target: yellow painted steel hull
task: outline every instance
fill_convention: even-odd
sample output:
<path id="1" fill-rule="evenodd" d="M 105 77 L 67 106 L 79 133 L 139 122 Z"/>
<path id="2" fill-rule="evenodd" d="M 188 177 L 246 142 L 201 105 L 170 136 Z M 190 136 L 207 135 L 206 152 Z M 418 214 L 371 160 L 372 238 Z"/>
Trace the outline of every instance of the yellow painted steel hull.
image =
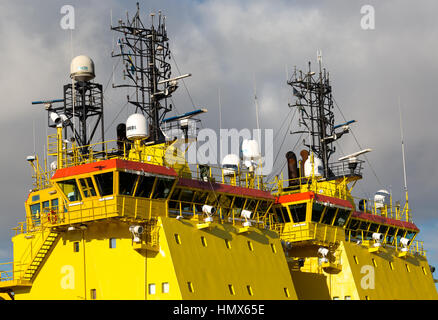
<path id="1" fill-rule="evenodd" d="M 249 232 L 238 234 L 239 228 L 230 224 L 220 224 L 214 223 L 207 229 L 198 230 L 196 221 L 185 220 L 181 221 L 174 218 L 160 218 L 158 222 L 159 246 L 149 248 L 133 243 L 126 223 L 117 220 L 91 223 L 86 230 L 77 230 L 65 232 L 56 240 L 47 258 L 36 275 L 31 286 L 15 287 L 15 299 L 140 299 L 297 299 L 286 259 L 277 234 L 273 231 L 251 228 Z M 16 258 L 20 255 L 31 240 L 25 239 L 23 234 L 13 238 Z M 117 238 L 115 248 L 109 248 L 110 238 Z"/>

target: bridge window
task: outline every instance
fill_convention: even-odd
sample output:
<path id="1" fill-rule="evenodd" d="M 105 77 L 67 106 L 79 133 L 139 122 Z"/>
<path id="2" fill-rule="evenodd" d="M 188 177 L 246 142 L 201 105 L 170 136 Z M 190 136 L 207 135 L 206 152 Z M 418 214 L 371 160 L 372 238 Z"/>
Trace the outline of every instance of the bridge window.
<path id="1" fill-rule="evenodd" d="M 248 201 L 246 203 L 245 209 L 253 212 L 255 210 L 257 202 L 258 201 L 253 199 L 249 200 L 248 198 Z"/>
<path id="2" fill-rule="evenodd" d="M 285 222 L 281 213 L 281 209 L 279 208 L 274 208 L 275 215 L 277 218 L 279 223 L 283 223 Z"/>
<path id="3" fill-rule="evenodd" d="M 224 194 L 220 195 L 219 202 L 221 209 L 221 216 L 223 217 L 228 215 L 229 214 L 232 200 L 232 198 L 231 198 L 226 195 L 222 195 Z"/>
<path id="4" fill-rule="evenodd" d="M 42 202 L 42 212 L 47 213 L 50 211 L 50 201 L 46 201 Z"/>
<path id="5" fill-rule="evenodd" d="M 35 224 L 39 224 L 41 220 L 40 219 L 40 211 L 41 213 L 40 203 L 37 203 L 30 206 L 31 215 L 32 219 Z"/>
<path id="6" fill-rule="evenodd" d="M 334 226 L 338 226 L 342 227 L 348 219 L 350 212 L 350 210 L 343 209 L 339 209 L 337 216 L 336 215 Z"/>
<path id="7" fill-rule="evenodd" d="M 355 230 L 359 228 L 360 221 L 356 219 L 351 219 L 349 223 L 347 228 L 351 230 Z"/>
<path id="8" fill-rule="evenodd" d="M 119 193 L 122 195 L 133 195 L 134 188 L 137 180 L 138 176 L 130 173 L 124 172 L 119 172 Z"/>
<path id="9" fill-rule="evenodd" d="M 246 198 L 235 197 L 234 203 L 233 206 L 236 211 L 236 215 L 240 215 L 240 213 L 245 203 Z"/>
<path id="10" fill-rule="evenodd" d="M 379 230 L 378 228 L 378 232 L 383 234 L 384 235 L 385 235 L 388 229 L 388 226 L 380 225 Z"/>
<path id="11" fill-rule="evenodd" d="M 321 217 L 323 212 L 325 208 L 325 206 L 321 204 L 317 203 L 315 203 L 313 204 L 312 215 L 312 221 L 315 222 L 320 222 Z"/>
<path id="12" fill-rule="evenodd" d="M 155 178 L 156 177 L 140 176 L 137 188 L 135 192 L 135 197 L 149 198 L 154 184 Z"/>
<path id="13" fill-rule="evenodd" d="M 410 240 L 412 240 L 415 234 L 416 233 L 412 231 L 408 231 L 406 235 L 406 238 Z"/>
<path id="14" fill-rule="evenodd" d="M 306 220 L 306 203 L 302 203 L 304 204 L 290 205 L 289 204 L 289 208 L 292 218 L 295 223 L 297 222 L 301 222 Z"/>
<path id="15" fill-rule="evenodd" d="M 60 188 L 66 196 L 67 197 L 69 201 L 79 201 L 81 200 L 81 196 L 75 179 L 71 179 L 71 180 L 62 181 L 58 182 L 58 184 Z"/>
<path id="16" fill-rule="evenodd" d="M 54 198 L 56 199 L 52 199 L 51 202 L 51 209 L 53 210 L 57 210 L 58 208 L 59 202 L 58 198 Z"/>
<path id="17" fill-rule="evenodd" d="M 321 223 L 331 225 L 334 217 L 335 217 L 335 212 L 336 214 L 337 208 L 335 207 L 328 207 L 322 219 Z"/>
<path id="18" fill-rule="evenodd" d="M 406 231 L 402 229 L 398 229 L 396 235 L 397 243 L 400 243 L 400 238 L 404 237 Z"/>
<path id="19" fill-rule="evenodd" d="M 386 240 L 387 243 L 391 244 L 393 242 L 395 231 L 396 233 L 396 228 L 394 227 L 389 227 L 389 229 L 387 233 Z"/>
<path id="20" fill-rule="evenodd" d="M 192 190 L 181 190 L 180 201 L 182 202 L 181 205 L 182 210 L 185 211 L 192 212 L 192 206 L 191 204 L 193 199 L 194 193 Z"/>
<path id="21" fill-rule="evenodd" d="M 370 228 L 369 226 L 369 231 L 372 232 L 377 232 L 379 225 L 374 223 L 371 223 Z"/>
<path id="22" fill-rule="evenodd" d="M 360 230 L 364 230 L 364 231 L 368 230 L 369 224 L 368 222 L 362 221 L 361 222 L 359 228 Z"/>
<path id="23" fill-rule="evenodd" d="M 100 196 L 105 196 L 112 195 L 113 193 L 113 172 L 110 172 L 106 173 L 98 174 L 94 176 Z"/>
<path id="24" fill-rule="evenodd" d="M 184 202 L 192 202 L 193 197 L 194 193 L 192 190 L 182 190 L 180 200 Z"/>
<path id="25" fill-rule="evenodd" d="M 203 205 L 205 205 L 207 200 L 208 194 L 208 192 L 198 191 L 196 191 L 194 197 L 193 201 L 195 205 L 195 208 L 198 213 L 201 213 L 202 211 Z"/>
<path id="26" fill-rule="evenodd" d="M 180 197 L 181 191 L 183 189 L 177 188 L 175 188 L 173 191 L 170 199 L 173 200 L 179 200 L 179 195 Z"/>
<path id="27" fill-rule="evenodd" d="M 208 192 L 198 191 L 195 194 L 194 200 L 193 198 L 194 203 L 198 204 L 203 205 L 205 204 L 208 196 Z"/>
<path id="28" fill-rule="evenodd" d="M 96 196 L 96 192 L 91 178 L 89 177 L 81 179 L 79 179 L 79 180 L 84 196 L 87 197 Z"/>
<path id="29" fill-rule="evenodd" d="M 158 180 L 152 197 L 155 199 L 163 199 L 167 198 L 170 192 L 172 187 L 175 180 L 174 179 L 166 178 L 157 178 Z"/>
<path id="30" fill-rule="evenodd" d="M 266 201 L 259 201 L 259 206 L 258 204 L 257 210 L 261 215 L 265 214 L 269 207 L 271 203 L 272 202 Z"/>
<path id="31" fill-rule="evenodd" d="M 291 222 L 291 220 L 287 210 L 285 207 L 281 206 L 282 207 L 277 208 L 282 216 L 284 221 L 284 222 L 288 223 L 286 222 Z"/>

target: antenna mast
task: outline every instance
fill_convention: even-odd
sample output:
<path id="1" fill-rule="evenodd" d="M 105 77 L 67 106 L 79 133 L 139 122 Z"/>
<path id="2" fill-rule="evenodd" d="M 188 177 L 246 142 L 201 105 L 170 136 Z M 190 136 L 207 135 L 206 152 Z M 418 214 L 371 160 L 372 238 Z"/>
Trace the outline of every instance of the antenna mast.
<path id="1" fill-rule="evenodd" d="M 326 70 L 322 68 L 320 51 L 318 54 L 319 68 L 319 73 L 316 77 L 316 73 L 311 70 L 311 62 L 307 63 L 309 67 L 308 72 L 299 71 L 295 69 L 291 79 L 287 82 L 293 89 L 293 95 L 299 99 L 292 106 L 297 107 L 300 113 L 300 124 L 303 124 L 307 130 L 299 133 L 309 133 L 309 141 L 306 145 L 316 156 L 322 160 L 324 171 L 324 177 L 329 179 L 329 168 L 328 164 L 330 156 L 336 151 L 332 145 L 333 141 L 340 137 L 340 135 L 335 134 L 333 107 L 332 90 L 329 79 L 329 74 Z"/>
<path id="2" fill-rule="evenodd" d="M 162 16 L 160 10 L 154 23 L 155 14 L 151 12 L 151 26 L 146 29 L 140 17 L 140 11 L 139 4 L 137 1 L 137 11 L 132 19 L 130 20 L 127 13 L 126 22 L 120 19 L 117 26 L 110 28 L 113 30 L 122 34 L 117 43 L 120 49 L 120 54 L 112 54 L 113 57 L 122 57 L 124 63 L 123 78 L 130 78 L 130 84 L 113 85 L 114 88 L 121 87 L 135 88 L 135 97 L 132 101 L 128 95 L 128 102 L 132 104 L 136 107 L 136 112 L 140 112 L 148 118 L 148 125 L 149 135 L 148 142 L 157 143 L 161 143 L 166 140 L 160 128 L 160 124 L 164 118 L 167 112 L 171 111 L 172 105 L 168 104 L 167 100 L 178 87 L 176 80 L 170 79 L 171 73 L 171 67 L 169 62 L 170 54 L 167 32 L 165 25 L 165 16 Z"/>
<path id="3" fill-rule="evenodd" d="M 409 213 L 408 190 L 407 184 L 406 165 L 405 156 L 404 141 L 402 123 L 402 119 L 400 103 L 400 97 L 398 97 L 398 103 L 400 122 L 401 144 L 402 148 L 402 157 L 403 165 L 404 181 L 404 185 L 406 200 L 405 206 L 406 216 L 406 220 L 409 221 Z"/>

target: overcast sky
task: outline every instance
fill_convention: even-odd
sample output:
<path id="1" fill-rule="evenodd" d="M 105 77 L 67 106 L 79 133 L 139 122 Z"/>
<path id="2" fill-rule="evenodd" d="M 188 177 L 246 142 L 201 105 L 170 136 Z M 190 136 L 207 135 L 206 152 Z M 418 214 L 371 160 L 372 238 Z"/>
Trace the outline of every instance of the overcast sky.
<path id="1" fill-rule="evenodd" d="M 409 196 L 414 221 L 422 231 L 419 238 L 426 240 L 430 263 L 438 266 L 438 247 L 435 229 L 438 225 L 436 207 L 438 171 L 435 166 L 438 150 L 436 140 L 437 130 L 436 86 L 438 82 L 438 24 L 436 17 L 438 1 L 328 1 L 254 0 L 231 1 L 225 0 L 195 1 L 183 0 L 140 2 L 144 22 L 148 21 L 150 12 L 162 11 L 167 17 L 167 28 L 174 60 L 173 75 L 179 75 L 175 62 L 182 73 L 192 73 L 192 77 L 185 80 L 189 94 L 182 85 L 172 98 L 179 113 L 191 111 L 193 106 L 207 108 L 209 112 L 202 117 L 204 127 L 217 130 L 219 126 L 218 89 L 221 94 L 222 128 L 256 128 L 254 78 L 256 83 L 261 128 L 272 128 L 276 134 L 289 111 L 287 103 L 294 100 L 286 83 L 286 74 L 291 75 L 293 67 L 305 69 L 309 60 L 316 65 L 317 49 L 322 51 L 324 65 L 330 72 L 335 100 L 347 120 L 358 120 L 352 127 L 354 135 L 362 148 L 372 148 L 364 172 L 364 179 L 354 188 L 358 196 L 371 196 L 382 187 L 391 191 L 395 200 L 404 200 L 402 159 L 398 107 L 398 96 L 401 100 L 405 142 Z M 96 81 L 105 86 L 105 132 L 107 140 L 115 138 L 115 126 L 126 119 L 134 109 L 127 107 L 115 118 L 126 101 L 126 89 L 111 89 L 111 73 L 116 60 L 111 57 L 114 36 L 110 29 L 110 13 L 112 9 L 113 22 L 135 12 L 135 1 L 0 1 L 0 89 L 2 93 L 0 128 L 3 146 L 0 160 L 1 200 L 3 207 L 0 216 L 0 261 L 12 260 L 11 229 L 24 219 L 24 202 L 31 187 L 31 169 L 25 159 L 36 151 L 42 158 L 48 132 L 46 114 L 42 106 L 32 106 L 30 101 L 47 99 L 62 98 L 62 85 L 69 83 L 69 65 L 72 57 L 81 54 L 89 55 L 96 64 Z M 274 154 L 280 153 L 274 168 L 278 170 L 284 166 L 284 154 L 295 145 L 297 137 L 289 135 L 279 151 L 287 127 L 283 127 L 274 142 Z M 63 16 L 60 12 L 62 5 L 72 5 L 75 10 L 75 28 L 73 32 L 61 29 L 60 22 Z M 335 158 L 360 150 L 353 135 L 343 136 Z M 372 5 L 375 10 L 375 29 L 366 31 L 361 26 L 363 5 Z M 337 124 L 344 121 L 336 108 Z M 290 128 L 297 130 L 297 117 Z"/>

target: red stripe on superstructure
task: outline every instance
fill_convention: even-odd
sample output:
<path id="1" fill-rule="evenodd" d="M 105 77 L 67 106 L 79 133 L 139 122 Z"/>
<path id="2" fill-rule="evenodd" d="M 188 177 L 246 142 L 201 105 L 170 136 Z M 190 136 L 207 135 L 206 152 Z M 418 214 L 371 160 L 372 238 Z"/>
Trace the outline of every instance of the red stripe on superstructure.
<path id="1" fill-rule="evenodd" d="M 315 193 L 310 191 L 308 192 L 298 193 L 294 194 L 284 195 L 277 197 L 276 202 L 277 203 L 287 203 L 313 199 L 319 202 L 327 202 L 329 203 L 347 208 L 353 208 L 352 204 L 349 201 L 337 198 L 327 196 L 319 194 L 315 194 Z"/>
<path id="2" fill-rule="evenodd" d="M 332 204 L 348 208 L 352 209 L 353 207 L 351 203 L 347 200 L 331 197 L 319 194 L 316 194 L 315 196 L 315 200 L 319 202 L 328 202 Z"/>
<path id="3" fill-rule="evenodd" d="M 248 188 L 223 184 L 218 183 L 208 182 L 184 178 L 180 178 L 178 182 L 178 186 L 207 190 L 221 193 L 225 193 L 237 195 L 242 196 L 247 196 L 259 198 L 263 198 L 269 200 L 274 200 L 275 198 L 269 192 L 251 188 Z"/>
<path id="4" fill-rule="evenodd" d="M 305 192 L 303 193 L 298 193 L 286 195 L 282 195 L 277 197 L 276 199 L 276 203 L 282 203 L 295 202 L 305 200 L 313 199 L 315 194 L 312 192 Z"/>
<path id="5" fill-rule="evenodd" d="M 142 171 L 150 173 L 177 177 L 177 174 L 174 169 L 162 166 L 132 161 L 117 159 L 111 159 L 109 160 L 104 160 L 96 162 L 70 167 L 58 169 L 52 178 L 52 180 L 68 177 L 89 173 L 104 170 L 116 168 L 119 169 L 124 169 L 131 170 Z"/>
<path id="6" fill-rule="evenodd" d="M 150 164 L 125 160 L 116 159 L 117 167 L 118 168 L 124 168 L 122 169 L 141 171 L 157 174 L 170 176 L 177 177 L 177 173 L 176 172 L 173 168 L 169 168 L 164 166 Z"/>
<path id="7" fill-rule="evenodd" d="M 368 213 L 362 212 L 356 212 L 356 211 L 352 213 L 352 218 L 357 218 L 377 223 L 390 225 L 407 229 L 411 229 L 416 231 L 418 232 L 420 231 L 416 225 L 410 222 L 398 220 Z"/>

